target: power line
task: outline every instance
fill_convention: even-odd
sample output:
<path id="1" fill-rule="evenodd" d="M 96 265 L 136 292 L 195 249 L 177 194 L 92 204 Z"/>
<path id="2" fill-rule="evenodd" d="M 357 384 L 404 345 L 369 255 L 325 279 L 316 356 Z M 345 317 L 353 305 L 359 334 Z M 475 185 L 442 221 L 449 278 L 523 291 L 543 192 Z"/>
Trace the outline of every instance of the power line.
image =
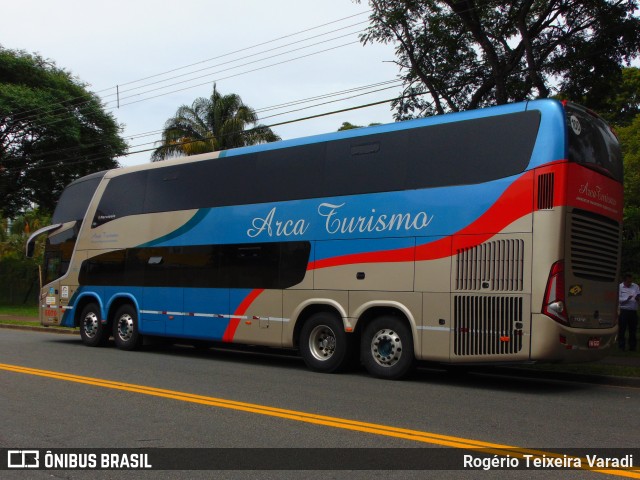
<path id="1" fill-rule="evenodd" d="M 312 105 L 259 118 L 256 123 L 261 121 L 267 118 L 271 118 L 328 104 L 347 100 L 358 97 L 397 87 L 402 82 L 396 79 L 384 81 L 340 91 L 327 93 L 308 98 L 295 100 L 271 106 L 264 107 L 254 110 L 257 112 L 267 112 L 311 102 L 354 93 L 354 95 Z M 37 153 L 31 156 L 32 159 L 38 160 L 51 155 L 65 153 L 81 152 L 87 148 L 98 147 L 104 145 L 103 141 L 94 143 Z M 137 134 L 126 137 L 131 139 L 136 138 L 141 138 L 147 136 L 156 135 L 164 131 L 162 129 Z M 154 144 L 155 141 L 130 146 L 129 148 L 134 148 L 140 146 Z M 21 160 L 15 159 L 15 163 Z"/>
<path id="2" fill-rule="evenodd" d="M 349 42 L 344 44 L 343 44 L 303 55 L 271 64 L 230 75 L 216 79 L 215 81 L 219 81 L 252 73 L 295 61 L 331 51 L 357 43 L 359 42 Z M 126 106 L 146 101 L 182 91 L 188 90 L 196 87 L 210 84 L 211 80 L 197 85 L 193 85 L 183 88 L 133 101 L 126 103 L 121 106 Z M 40 126 L 49 126 L 66 120 L 64 117 L 59 115 L 59 118 L 46 122 L 42 122 Z M 116 107 L 113 107 L 106 110 L 114 110 Z M 66 111 L 64 115 L 66 116 Z"/>
<path id="3" fill-rule="evenodd" d="M 393 79 L 363 86 L 343 90 L 291 101 L 275 105 L 253 109 L 257 113 L 267 112 L 271 111 L 312 102 L 313 101 L 339 96 L 340 95 L 352 93 L 380 86 L 393 84 L 397 86 L 403 82 L 397 79 Z M 124 138 L 131 140 L 162 133 L 163 129 L 160 129 L 128 135 Z M 266 117 L 262 117 L 257 120 L 258 122 L 271 117 L 270 115 Z M 346 100 L 352 97 L 348 97 L 346 98 L 339 99 L 335 101 L 338 101 Z M 307 108 L 313 108 L 319 105 L 319 104 L 306 107 Z M 284 112 L 276 115 L 281 115 L 289 112 Z M 371 93 L 375 92 L 367 92 Z"/>
<path id="4" fill-rule="evenodd" d="M 305 42 L 317 38 L 348 29 L 368 22 L 363 21 L 333 30 L 282 45 L 255 53 L 234 59 L 182 74 L 173 76 L 165 79 L 156 81 L 139 86 L 124 90 L 119 90 L 120 94 L 129 92 L 150 86 L 155 85 L 201 72 L 214 68 L 237 62 L 246 59 L 251 58 L 281 49 L 290 46 Z M 304 47 L 299 48 L 301 49 L 306 48 L 350 35 L 363 31 L 359 30 L 345 35 Z M 112 93 L 101 98 L 115 97 L 118 93 Z M 299 50 L 298 48 L 284 53 L 288 53 Z M 267 57 L 263 60 L 273 57 Z"/>
<path id="5" fill-rule="evenodd" d="M 146 101 L 209 84 L 213 82 L 224 80 L 288 63 L 358 43 L 358 41 L 354 41 L 314 52 L 256 68 L 197 84 L 133 101 L 119 105 L 122 107 Z M 154 91 L 159 90 L 198 79 L 214 75 L 218 73 L 263 61 L 272 58 L 315 46 L 348 36 L 357 32 L 352 32 L 349 34 L 345 35 L 297 49 L 275 55 L 226 69 L 184 81 L 132 95 L 123 98 L 131 98 Z M 54 118 L 47 122 L 43 122 L 39 125 L 45 126 L 52 125 L 65 120 L 68 113 L 65 107 L 60 107 L 59 109 L 65 108 L 65 110 L 57 114 L 52 114 Z M 104 109 L 107 111 L 116 109 L 116 107 L 111 107 Z M 79 107 L 83 107 L 82 103 Z"/>
<path id="6" fill-rule="evenodd" d="M 217 78 L 214 80 L 216 82 L 263 70 L 313 56 L 331 51 L 358 43 L 357 41 L 355 42 L 350 42 L 318 51 L 296 57 L 271 64 L 230 75 L 223 77 Z M 197 87 L 212 84 L 212 80 L 183 88 L 174 90 L 157 95 L 129 102 L 120 106 L 126 106 L 146 101 L 168 95 L 168 94 L 175 93 L 191 89 Z"/>
<path id="7" fill-rule="evenodd" d="M 156 74 L 140 79 L 120 84 L 120 86 L 123 86 L 143 81 L 170 73 L 218 59 L 272 43 L 304 33 L 343 21 L 355 17 L 370 13 L 371 9 L 361 12 L 313 27 L 286 35 L 270 40 L 247 47 L 224 54 L 204 60 Z M 114 88 L 116 86 L 96 92 L 99 93 Z M 333 33 L 333 31 L 327 33 Z"/>
<path id="8" fill-rule="evenodd" d="M 197 62 L 196 62 L 142 78 L 137 80 L 130 81 L 119 85 L 120 86 L 130 85 L 144 81 L 198 65 L 229 56 L 282 40 L 325 27 L 346 20 L 369 13 L 369 10 L 363 12 L 345 17 L 306 29 L 263 42 Z M 20 116 L 25 115 L 28 120 L 35 115 L 46 111 L 44 106 L 37 108 L 13 113 L 14 116 Z M 72 105 L 74 101 L 84 99 L 83 95 L 67 101 L 70 105 L 76 107 L 79 105 Z M 93 93 L 94 95 L 109 90 L 116 89 L 116 85 Z M 332 33 L 341 29 L 339 29 L 309 38 L 316 38 L 320 36 Z M 64 104 L 59 104 L 61 108 L 67 108 Z M 343 28 L 349 28 L 358 24 L 354 24 Z M 282 48 L 290 44 L 277 47 Z M 305 39 L 297 42 L 291 44 L 299 43 Z M 48 113 L 54 113 L 54 110 Z"/>
<path id="9" fill-rule="evenodd" d="M 370 107 L 388 103 L 403 97 L 394 97 L 387 99 L 369 103 L 343 109 L 336 110 L 285 121 L 263 126 L 246 130 L 240 133 L 245 134 L 252 133 L 260 128 L 272 128 L 280 126 L 327 116 Z M 73 162 L 66 163 L 63 165 L 76 165 L 85 163 L 89 163 L 94 160 L 102 157 L 95 155 L 93 156 L 88 156 L 84 159 Z M 51 162 L 44 165 L 40 165 L 29 169 L 29 171 L 36 171 L 49 169 L 57 165 L 57 162 Z M 126 153 L 122 157 L 140 153 L 145 153 L 155 150 L 155 148 L 144 149 Z M 186 141 L 176 145 L 184 145 L 214 138 L 212 137 L 206 137 L 202 139 Z M 427 92 L 413 95 L 414 96 L 427 94 Z M 15 170 L 22 170 L 22 168 L 15 168 Z"/>
<path id="10" fill-rule="evenodd" d="M 309 48 L 353 35 L 354 32 L 320 42 L 314 44 L 274 55 L 261 59 L 234 66 L 221 70 L 167 85 L 127 96 L 120 97 L 120 101 L 139 96 L 145 94 L 179 85 L 208 77 L 231 70 L 251 65 L 271 59 Z M 225 77 L 217 78 L 213 81 L 219 81 L 255 71 L 289 62 L 345 46 L 351 45 L 360 42 L 351 42 L 334 47 L 298 57 L 244 72 Z M 185 88 L 166 92 L 159 96 L 162 96 L 181 91 L 212 83 L 212 80 L 189 86 Z M 123 107 L 138 102 L 134 102 L 124 103 L 119 106 Z M 141 101 L 158 97 L 158 95 L 151 97 L 147 97 Z M 115 100 L 111 100 L 107 105 L 115 102 Z"/>
<path id="11" fill-rule="evenodd" d="M 388 103 L 397 99 L 398 97 L 393 98 L 347 108 L 323 113 L 300 118 L 267 125 L 266 127 L 270 128 L 313 119 L 331 115 L 370 107 Z M 204 139 L 192 140 L 176 144 L 178 146 L 216 138 L 214 137 L 205 137 Z M 146 149 L 128 153 L 123 156 L 139 153 L 143 153 L 155 150 L 155 148 L 149 148 L 151 149 Z M 254 128 L 241 132 L 243 134 L 248 134 L 258 130 L 257 128 Z"/>

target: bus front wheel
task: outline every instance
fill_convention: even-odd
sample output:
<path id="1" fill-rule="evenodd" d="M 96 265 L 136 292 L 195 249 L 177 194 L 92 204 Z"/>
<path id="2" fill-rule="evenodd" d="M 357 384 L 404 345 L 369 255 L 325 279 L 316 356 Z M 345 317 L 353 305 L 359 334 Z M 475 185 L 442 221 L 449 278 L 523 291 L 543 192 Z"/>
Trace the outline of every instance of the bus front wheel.
<path id="1" fill-rule="evenodd" d="M 413 365 L 414 359 L 413 339 L 410 330 L 406 324 L 394 316 L 388 315 L 376 318 L 366 326 L 361 337 L 361 361 L 370 374 L 380 378 L 393 379 L 398 379 L 406 375 Z"/>
<path id="2" fill-rule="evenodd" d="M 336 314 L 329 312 L 320 312 L 311 316 L 304 324 L 300 333 L 300 352 L 307 366 L 313 370 L 326 373 L 336 372 L 344 368 L 348 363 L 350 350 L 349 345 L 349 340 L 341 320 Z"/>
<path id="3" fill-rule="evenodd" d="M 135 350 L 139 345 L 141 338 L 138 331 L 138 321 L 136 309 L 130 305 L 122 305 L 117 311 L 113 323 L 113 334 L 115 343 L 118 348 L 124 350 Z"/>
<path id="4" fill-rule="evenodd" d="M 94 303 L 90 303 L 86 305 L 82 311 L 80 321 L 80 334 L 82 342 L 86 345 L 91 347 L 102 346 L 106 344 L 109 337 L 108 327 L 102 323 L 100 309 L 98 305 Z"/>

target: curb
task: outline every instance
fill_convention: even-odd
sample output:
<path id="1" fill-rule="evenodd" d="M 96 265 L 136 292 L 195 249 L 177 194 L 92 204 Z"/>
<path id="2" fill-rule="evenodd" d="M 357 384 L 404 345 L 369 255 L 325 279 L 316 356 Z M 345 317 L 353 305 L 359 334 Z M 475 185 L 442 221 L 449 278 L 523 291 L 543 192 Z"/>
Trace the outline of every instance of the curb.
<path id="1" fill-rule="evenodd" d="M 19 330 L 28 331 L 37 331 L 50 333 L 61 334 L 70 334 L 75 335 L 79 334 L 79 330 L 61 327 L 30 326 L 26 325 L 22 325 L 4 324 L 0 323 L 0 328 Z"/>

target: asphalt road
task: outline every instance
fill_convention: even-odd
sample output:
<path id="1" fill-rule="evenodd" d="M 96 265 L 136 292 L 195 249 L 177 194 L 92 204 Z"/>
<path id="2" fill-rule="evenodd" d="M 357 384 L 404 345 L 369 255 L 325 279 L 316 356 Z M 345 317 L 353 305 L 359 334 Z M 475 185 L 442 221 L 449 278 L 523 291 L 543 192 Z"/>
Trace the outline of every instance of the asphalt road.
<path id="1" fill-rule="evenodd" d="M 110 348 L 89 348 L 82 345 L 78 336 L 1 329 L 0 340 L 0 448 L 227 448 L 428 448 L 436 455 L 454 452 L 474 453 L 463 445 L 497 444 L 543 451 L 585 448 L 597 454 L 600 448 L 619 448 L 618 453 L 640 448 L 640 389 L 531 379 L 513 376 L 473 374 L 456 377 L 439 370 L 420 369 L 407 380 L 395 382 L 375 379 L 359 370 L 337 375 L 313 374 L 296 356 L 214 349 L 200 351 L 190 347 L 147 348 L 136 352 L 125 352 Z M 324 468 L 311 471 L 257 471 L 191 472 L 186 476 L 176 472 L 0 471 L 2 478 L 371 478 L 373 472 L 332 470 L 336 460 L 328 456 Z M 458 469 L 445 471 L 403 471 L 392 474 L 398 478 L 604 478 L 600 473 L 548 469 L 483 471 Z M 61 378 L 60 373 L 82 376 Z M 640 466 L 640 454 L 633 463 Z"/>

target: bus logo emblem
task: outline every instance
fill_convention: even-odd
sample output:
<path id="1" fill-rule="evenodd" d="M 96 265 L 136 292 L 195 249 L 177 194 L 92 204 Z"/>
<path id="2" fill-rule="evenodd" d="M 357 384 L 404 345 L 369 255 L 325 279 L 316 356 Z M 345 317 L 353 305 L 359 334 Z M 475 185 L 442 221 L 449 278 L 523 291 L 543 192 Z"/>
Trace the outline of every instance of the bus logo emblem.
<path id="1" fill-rule="evenodd" d="M 575 285 L 570 287 L 569 292 L 570 296 L 580 296 L 582 293 L 582 286 L 580 285 Z"/>
<path id="2" fill-rule="evenodd" d="M 570 118 L 570 124 L 573 131 L 576 135 L 580 135 L 581 133 L 581 125 L 579 119 L 575 116 L 573 114 Z"/>

